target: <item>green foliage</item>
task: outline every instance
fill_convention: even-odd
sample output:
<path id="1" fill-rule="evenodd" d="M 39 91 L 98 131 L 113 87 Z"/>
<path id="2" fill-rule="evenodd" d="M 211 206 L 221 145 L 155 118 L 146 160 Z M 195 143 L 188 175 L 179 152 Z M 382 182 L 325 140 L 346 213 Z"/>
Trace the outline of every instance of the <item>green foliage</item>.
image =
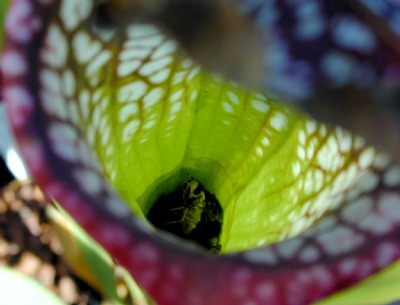
<path id="1" fill-rule="evenodd" d="M 372 276 L 354 287 L 338 293 L 314 305 L 316 305 L 371 305 L 386 305 L 396 300 L 400 299 L 400 261 L 399 261 L 377 274 Z"/>
<path id="2" fill-rule="evenodd" d="M 0 3 L 0 50 L 2 49 L 4 37 L 5 18 L 6 13 L 6 9 L 7 9 L 10 2 L 10 0 L 1 0 Z"/>
<path id="3" fill-rule="evenodd" d="M 64 257 L 73 270 L 83 279 L 91 285 L 110 303 L 114 305 L 120 305 L 137 304 L 148 305 L 149 302 L 144 294 L 130 276 L 126 270 L 119 266 L 116 266 L 109 254 L 84 232 L 82 228 L 64 211 L 60 208 L 48 208 L 48 212 L 52 225 L 61 241 L 63 246 L 68 251 L 65 251 Z M 122 300 L 117 291 L 117 286 L 120 284 L 124 285 L 128 291 L 128 297 Z"/>

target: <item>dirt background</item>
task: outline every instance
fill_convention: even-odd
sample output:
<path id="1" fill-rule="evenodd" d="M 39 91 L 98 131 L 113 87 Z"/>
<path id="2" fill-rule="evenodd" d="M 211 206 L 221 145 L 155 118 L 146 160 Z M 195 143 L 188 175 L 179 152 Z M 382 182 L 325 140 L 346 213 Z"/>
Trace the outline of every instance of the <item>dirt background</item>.
<path id="1" fill-rule="evenodd" d="M 98 293 L 84 281 L 73 273 L 62 257 L 62 247 L 49 224 L 44 208 L 51 203 L 43 194 L 37 186 L 31 183 L 23 183 L 14 181 L 1 189 L 0 196 L 0 266 L 8 266 L 36 279 L 42 284 L 57 294 L 66 304 L 77 305 L 105 305 L 106 303 Z"/>

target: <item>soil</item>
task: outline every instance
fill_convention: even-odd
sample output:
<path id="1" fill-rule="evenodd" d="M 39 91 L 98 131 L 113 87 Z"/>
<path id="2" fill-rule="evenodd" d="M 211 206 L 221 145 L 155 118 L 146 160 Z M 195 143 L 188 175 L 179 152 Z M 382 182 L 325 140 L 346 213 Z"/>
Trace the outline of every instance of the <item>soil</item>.
<path id="1" fill-rule="evenodd" d="M 55 234 L 51 228 L 44 209 L 51 201 L 47 199 L 37 186 L 31 183 L 13 182 L 1 190 L 0 197 L 0 266 L 8 266 L 36 279 L 45 286 L 57 294 L 66 304 L 77 305 L 105 305 L 104 301 L 100 295 L 84 281 L 74 274 L 63 259 L 62 254 L 62 248 Z"/>

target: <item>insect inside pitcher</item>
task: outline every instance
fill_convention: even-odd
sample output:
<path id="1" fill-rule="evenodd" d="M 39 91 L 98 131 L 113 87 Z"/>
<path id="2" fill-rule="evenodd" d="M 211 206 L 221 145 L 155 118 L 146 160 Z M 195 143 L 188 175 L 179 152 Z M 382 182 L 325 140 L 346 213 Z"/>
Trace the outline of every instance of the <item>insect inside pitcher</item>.
<path id="1" fill-rule="evenodd" d="M 167 224 L 182 223 L 182 231 L 186 234 L 191 233 L 201 221 L 202 215 L 207 205 L 206 199 L 205 192 L 199 188 L 200 183 L 193 179 L 189 179 L 184 183 L 183 190 L 182 194 L 183 206 L 172 209 L 174 211 L 183 210 L 182 217 L 180 220 L 170 222 Z"/>
<path id="2" fill-rule="evenodd" d="M 213 253 L 219 253 L 221 249 L 220 238 L 223 220 L 223 209 L 215 195 L 207 190 L 201 182 L 185 173 L 186 179 L 178 185 L 174 191 L 161 195 L 152 206 L 147 215 L 147 219 L 157 228 L 167 231 L 180 237 L 194 242 Z"/>
<path id="3" fill-rule="evenodd" d="M 202 222 L 221 222 L 222 215 L 220 211 L 215 208 L 213 202 L 210 201 L 210 198 L 207 198 L 206 192 L 201 184 L 197 181 L 193 179 L 189 179 L 183 184 L 182 191 L 182 200 L 183 204 L 182 206 L 173 208 L 172 211 L 178 211 L 183 210 L 181 219 L 174 221 L 169 222 L 166 224 L 171 224 L 182 223 L 182 233 L 189 234 Z"/>
<path id="4" fill-rule="evenodd" d="M 174 225 L 179 225 L 181 232 L 180 236 L 185 236 L 190 239 L 196 240 L 205 247 L 212 253 L 219 253 L 221 249 L 221 246 L 219 242 L 219 237 L 221 229 L 222 219 L 222 210 L 220 206 L 213 195 L 207 191 L 199 182 L 194 179 L 190 178 L 183 183 L 181 196 L 182 200 L 182 206 L 177 206 L 171 209 L 172 212 L 180 215 L 180 219 L 172 221 L 166 223 L 167 226 Z"/>

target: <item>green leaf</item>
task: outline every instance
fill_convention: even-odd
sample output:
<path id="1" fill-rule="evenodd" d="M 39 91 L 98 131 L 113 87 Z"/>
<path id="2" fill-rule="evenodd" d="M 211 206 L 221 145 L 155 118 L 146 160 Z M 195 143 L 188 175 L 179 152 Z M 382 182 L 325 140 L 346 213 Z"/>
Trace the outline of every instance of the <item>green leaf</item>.
<path id="1" fill-rule="evenodd" d="M 63 246 L 66 250 L 64 254 L 65 259 L 71 267 L 79 276 L 90 284 L 108 300 L 114 305 L 130 304 L 126 300 L 122 300 L 117 293 L 117 286 L 119 282 L 123 283 L 129 291 L 129 296 L 132 300 L 134 304 L 141 304 L 145 305 L 149 304 L 144 294 L 139 288 L 135 282 L 123 268 L 115 265 L 111 257 L 106 251 L 84 232 L 82 228 L 63 210 L 60 207 L 56 208 L 50 207 L 47 211 L 53 227 Z"/>
<path id="2" fill-rule="evenodd" d="M 10 2 L 10 0 L 1 0 L 0 3 L 0 51 L 1 51 L 3 44 L 4 37 L 5 19 L 6 12 Z"/>
<path id="3" fill-rule="evenodd" d="M 377 274 L 372 276 L 364 281 L 353 287 L 344 291 L 342 291 L 322 301 L 315 304 L 316 305 L 361 305 L 386 305 L 396 300 L 400 299 L 400 261 L 399 261 Z"/>
<path id="4" fill-rule="evenodd" d="M 65 305 L 62 301 L 55 296 L 51 291 L 42 286 L 36 281 L 11 269 L 0 267 L 0 277 L 1 289 L 0 304 L 15 305 L 38 304 L 43 305 Z"/>

